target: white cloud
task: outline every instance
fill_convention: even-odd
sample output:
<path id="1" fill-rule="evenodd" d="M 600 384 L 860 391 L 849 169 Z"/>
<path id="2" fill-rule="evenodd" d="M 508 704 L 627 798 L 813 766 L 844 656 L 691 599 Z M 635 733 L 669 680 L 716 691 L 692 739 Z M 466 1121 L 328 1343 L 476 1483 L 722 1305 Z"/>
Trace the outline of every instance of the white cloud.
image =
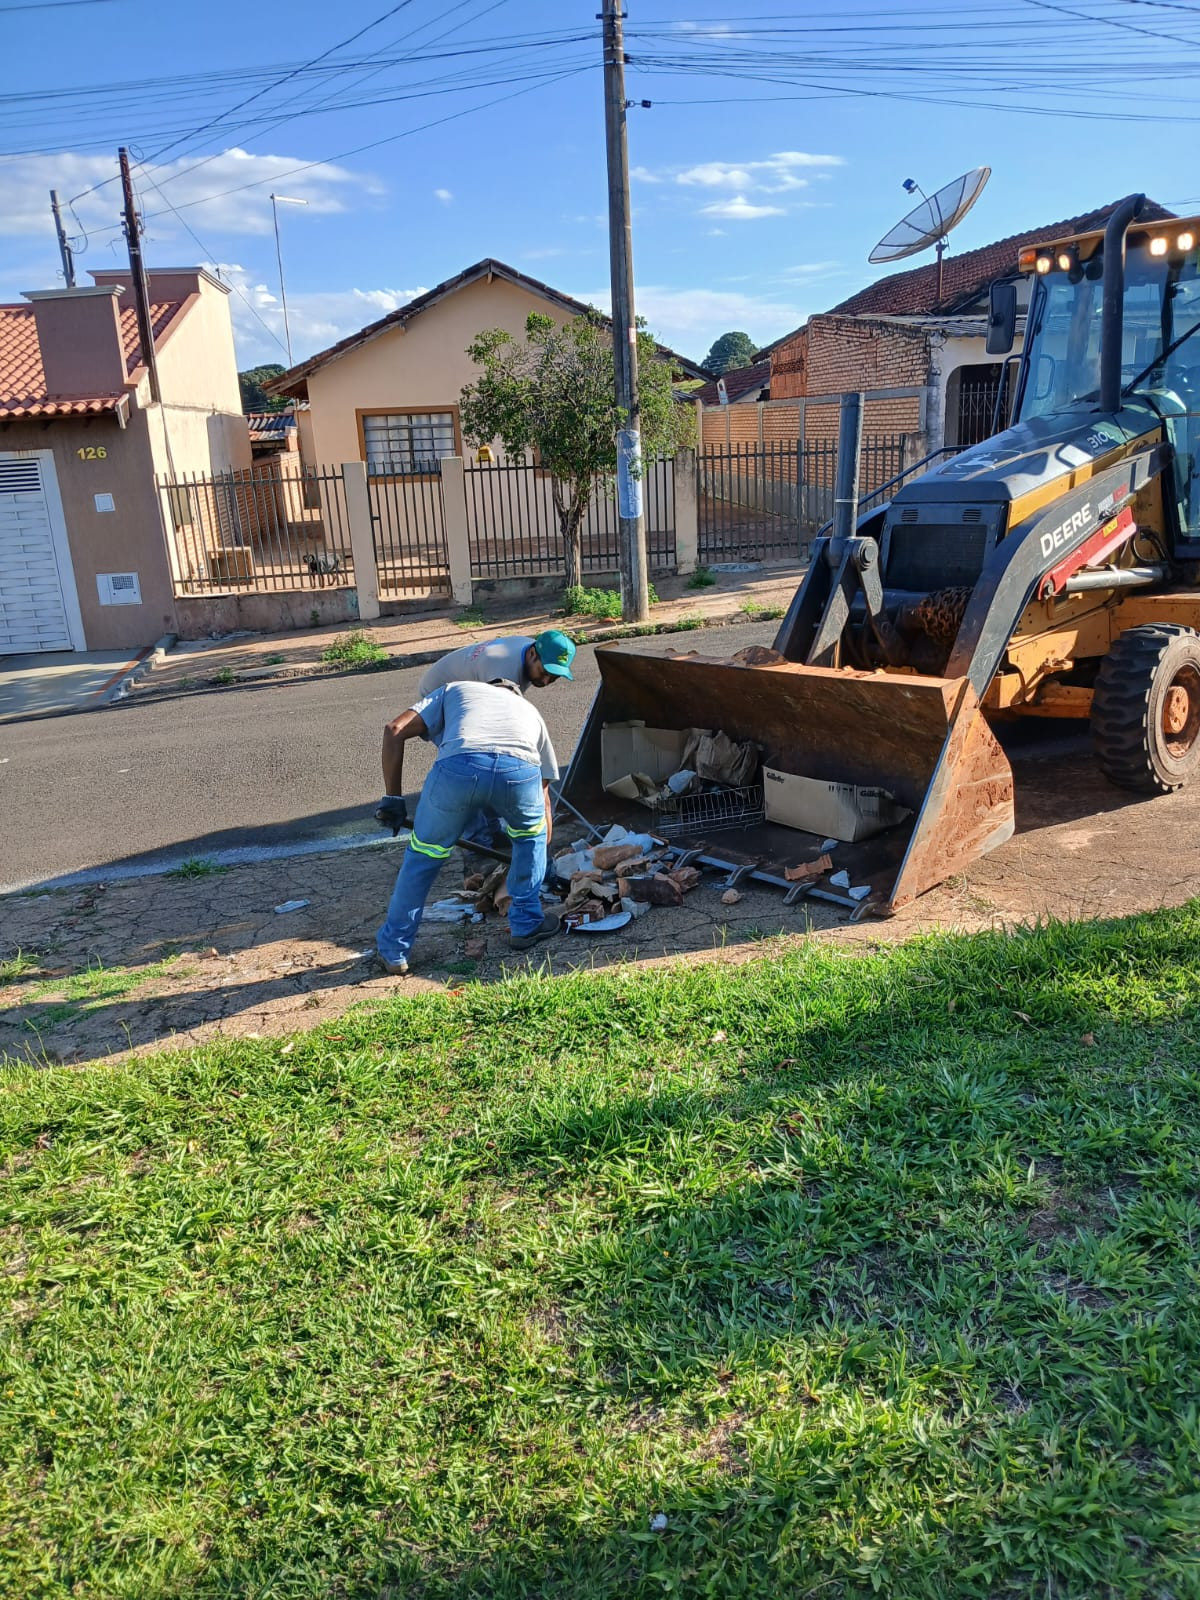
<path id="1" fill-rule="evenodd" d="M 780 193 L 807 188 L 809 180 L 799 175 L 802 170 L 842 165 L 842 157 L 784 150 L 759 161 L 737 162 L 709 161 L 676 173 L 675 180 L 678 184 L 708 188 L 728 188 L 743 192 L 753 190 L 769 193 Z"/>
<path id="2" fill-rule="evenodd" d="M 836 261 L 818 261 L 818 262 L 798 264 L 782 268 L 778 275 L 782 278 L 808 279 L 816 277 L 828 277 L 839 270 L 841 264 Z"/>
<path id="3" fill-rule="evenodd" d="M 731 329 L 747 329 L 753 338 L 765 344 L 802 324 L 810 310 L 790 300 L 730 291 L 638 285 L 634 294 L 638 314 L 646 318 L 650 330 L 660 342 L 699 359 L 720 334 Z M 608 290 L 576 293 L 575 298 L 607 310 L 610 303 Z"/>
<path id="4" fill-rule="evenodd" d="M 454 197 L 450 190 L 443 188 L 438 188 L 434 190 L 434 196 L 444 204 L 448 204 L 452 202 Z"/>
<path id="5" fill-rule="evenodd" d="M 652 184 L 658 184 L 665 180 L 644 166 L 635 166 L 630 171 L 631 180 Z"/>
<path id="6" fill-rule="evenodd" d="M 201 238 L 213 232 L 269 236 L 272 226 L 269 192 L 275 182 L 285 185 L 287 194 L 307 201 L 308 212 L 327 215 L 345 212 L 352 203 L 384 193 L 379 180 L 331 163 L 318 163 L 301 172 L 302 158 L 282 155 L 255 155 L 234 147 L 200 163 L 190 156 L 149 168 L 135 167 L 134 184 L 144 216 L 148 241 L 187 238 L 185 231 L 168 206 L 168 200 Z M 59 155 L 30 155 L 0 164 L 0 235 L 43 235 L 49 225 L 47 190 L 56 187 L 64 198 L 81 195 L 63 217 L 69 235 L 94 234 L 91 255 L 99 257 L 110 237 L 119 237 L 117 222 L 120 199 L 116 162 L 112 157 L 66 153 Z M 304 213 L 297 207 L 288 229 L 302 227 Z"/>
<path id="7" fill-rule="evenodd" d="M 422 287 L 410 288 L 349 289 L 304 293 L 288 292 L 288 312 L 294 359 L 297 363 L 375 321 L 427 291 Z M 239 367 L 267 361 L 285 361 L 283 318 L 276 287 L 259 280 L 239 264 L 208 264 L 223 280 L 237 290 L 230 299 Z"/>
<path id="8" fill-rule="evenodd" d="M 772 216 L 781 216 L 786 214 L 783 208 L 774 205 L 754 204 L 747 200 L 745 196 L 739 194 L 729 199 L 711 203 L 701 208 L 700 214 L 720 219 L 740 221 L 754 220 Z"/>

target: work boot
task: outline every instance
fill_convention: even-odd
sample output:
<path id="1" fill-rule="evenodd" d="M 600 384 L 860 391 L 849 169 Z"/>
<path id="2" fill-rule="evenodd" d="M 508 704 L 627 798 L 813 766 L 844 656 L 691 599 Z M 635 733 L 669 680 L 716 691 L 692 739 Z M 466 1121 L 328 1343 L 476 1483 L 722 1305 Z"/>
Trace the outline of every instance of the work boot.
<path id="1" fill-rule="evenodd" d="M 388 975 L 402 977 L 408 975 L 410 969 L 407 960 L 402 958 L 395 962 L 387 960 L 381 953 L 377 952 L 377 960 Z"/>
<path id="2" fill-rule="evenodd" d="M 546 915 L 543 919 L 541 926 L 530 933 L 525 935 L 510 937 L 510 947 L 515 951 L 524 951 L 553 936 L 561 930 L 558 918 Z"/>

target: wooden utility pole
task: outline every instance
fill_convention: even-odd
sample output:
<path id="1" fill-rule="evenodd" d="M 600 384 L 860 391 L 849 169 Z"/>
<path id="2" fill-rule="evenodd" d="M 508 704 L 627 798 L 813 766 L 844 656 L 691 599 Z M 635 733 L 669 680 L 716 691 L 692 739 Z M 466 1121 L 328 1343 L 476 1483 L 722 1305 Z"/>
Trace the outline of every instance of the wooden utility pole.
<path id="1" fill-rule="evenodd" d="M 603 0 L 602 19 L 613 343 L 616 380 L 616 401 L 627 419 L 617 436 L 617 484 L 622 614 L 625 621 L 643 622 L 649 617 L 649 583 L 643 507 L 643 486 L 638 398 L 638 370 L 636 336 L 624 70 L 623 19 L 620 0 Z"/>
<path id="2" fill-rule="evenodd" d="M 53 218 L 55 226 L 65 282 L 68 288 L 75 288 L 76 284 L 73 255 L 62 223 L 59 198 L 56 189 L 51 189 L 50 194 Z"/>
<path id="3" fill-rule="evenodd" d="M 147 282 L 141 247 L 141 222 L 136 209 L 127 148 L 122 147 L 118 150 L 124 203 L 124 230 L 127 241 L 142 359 L 148 370 L 151 397 L 156 403 L 161 401 L 161 396 Z"/>

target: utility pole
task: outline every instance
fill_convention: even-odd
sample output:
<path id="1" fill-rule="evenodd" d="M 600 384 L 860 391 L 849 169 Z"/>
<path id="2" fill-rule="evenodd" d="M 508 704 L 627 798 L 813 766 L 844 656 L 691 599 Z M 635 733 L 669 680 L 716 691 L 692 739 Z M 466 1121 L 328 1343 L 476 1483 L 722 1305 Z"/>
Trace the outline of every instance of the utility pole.
<path id="1" fill-rule="evenodd" d="M 622 614 L 625 621 L 642 622 L 649 617 L 648 567 L 643 510 L 643 487 L 638 397 L 638 380 L 625 90 L 622 0 L 602 0 L 603 48 L 613 342 L 617 403 L 628 420 L 617 436 L 617 484 Z"/>
<path id="2" fill-rule="evenodd" d="M 56 189 L 51 189 L 50 196 L 52 209 L 65 282 L 68 288 L 76 287 L 73 255 L 65 233 L 61 217 L 59 197 Z"/>
<path id="3" fill-rule="evenodd" d="M 148 370 L 151 397 L 157 403 L 161 403 L 161 397 L 147 283 L 141 247 L 141 222 L 136 209 L 127 148 L 122 147 L 118 150 L 124 203 L 124 230 L 127 241 L 142 359 Z"/>

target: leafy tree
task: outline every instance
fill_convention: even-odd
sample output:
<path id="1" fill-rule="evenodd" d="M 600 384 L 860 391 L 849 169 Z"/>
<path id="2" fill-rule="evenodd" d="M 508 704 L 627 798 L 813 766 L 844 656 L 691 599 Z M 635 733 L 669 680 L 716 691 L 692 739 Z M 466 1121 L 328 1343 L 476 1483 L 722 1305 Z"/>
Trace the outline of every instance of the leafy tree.
<path id="1" fill-rule="evenodd" d="M 751 365 L 757 347 L 748 334 L 740 331 L 731 331 L 723 334 L 715 341 L 703 363 L 705 369 L 719 376 L 729 370 Z"/>
<path id="2" fill-rule="evenodd" d="M 581 582 L 581 531 L 596 480 L 616 470 L 616 435 L 627 419 L 615 402 L 615 373 L 610 330 L 599 313 L 592 309 L 564 326 L 537 312 L 527 318 L 524 340 L 496 327 L 479 333 L 466 350 L 481 374 L 461 392 L 460 413 L 464 436 L 473 447 L 499 438 L 508 454 L 520 455 L 531 450 L 552 477 L 553 500 L 565 549 L 565 574 L 568 587 Z M 692 413 L 673 399 L 670 366 L 660 359 L 652 337 L 638 328 L 640 430 L 645 457 L 670 453 L 691 438 Z"/>
<path id="3" fill-rule="evenodd" d="M 279 363 L 268 363 L 238 373 L 243 413 L 260 412 L 277 412 L 286 409 L 289 402 L 286 398 L 268 396 L 264 391 L 263 384 L 282 374 L 286 369 Z"/>

